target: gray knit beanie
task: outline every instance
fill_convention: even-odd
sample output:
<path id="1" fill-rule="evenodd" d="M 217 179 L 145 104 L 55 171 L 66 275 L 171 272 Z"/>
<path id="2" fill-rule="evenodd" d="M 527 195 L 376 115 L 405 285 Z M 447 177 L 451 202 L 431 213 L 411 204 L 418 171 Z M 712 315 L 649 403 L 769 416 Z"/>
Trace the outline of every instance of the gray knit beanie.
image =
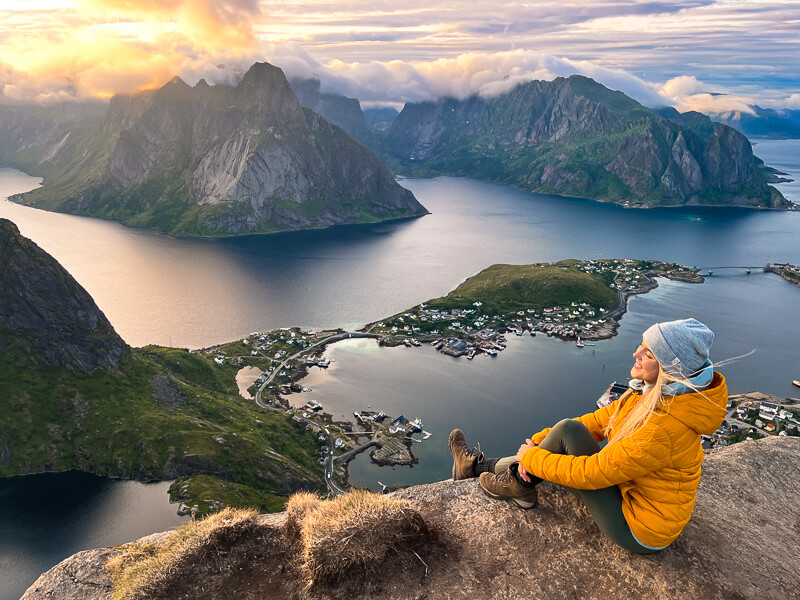
<path id="1" fill-rule="evenodd" d="M 668 375 L 679 378 L 687 378 L 702 368 L 709 357 L 709 352 L 713 342 L 714 334 L 707 326 L 695 319 L 686 319 L 654 324 L 644 332 L 643 339 L 661 366 Z"/>

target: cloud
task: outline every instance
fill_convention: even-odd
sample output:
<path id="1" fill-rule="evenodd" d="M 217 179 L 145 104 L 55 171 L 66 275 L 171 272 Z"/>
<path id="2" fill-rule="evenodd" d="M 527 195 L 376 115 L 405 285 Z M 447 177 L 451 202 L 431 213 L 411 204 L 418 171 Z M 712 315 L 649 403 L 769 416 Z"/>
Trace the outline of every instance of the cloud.
<path id="1" fill-rule="evenodd" d="M 785 99 L 784 103 L 786 108 L 795 109 L 800 109 L 800 93 L 795 93 Z"/>
<path id="2" fill-rule="evenodd" d="M 431 61 L 376 61 L 346 63 L 337 59 L 323 64 L 298 45 L 282 45 L 266 50 L 270 61 L 284 69 L 289 77 L 318 77 L 324 89 L 355 97 L 369 104 L 393 104 L 405 102 L 433 101 L 445 97 L 463 99 L 477 94 L 484 97 L 493 97 L 507 92 L 518 84 L 534 80 L 550 80 L 575 74 L 583 74 L 649 105 L 663 105 L 667 102 L 658 92 L 657 86 L 618 69 L 611 69 L 589 61 L 577 61 L 521 49 L 490 53 L 472 52 Z"/>
<path id="3" fill-rule="evenodd" d="M 0 47 L 5 65 L 0 72 L 0 89 L 2 96 L 12 99 L 28 99 L 43 102 L 90 96 L 107 97 L 116 93 L 132 92 L 160 86 L 177 74 L 191 79 L 206 76 L 213 83 L 234 81 L 242 65 L 246 68 L 261 57 L 259 45 L 251 23 L 259 16 L 258 0 L 229 0 L 222 2 L 206 0 L 82 0 L 73 7 L 54 12 L 36 13 L 39 25 L 35 34 L 19 24 L 25 20 L 18 14 L 0 14 L 7 24 L 0 23 Z M 229 68 L 222 71 L 215 66 L 225 63 Z"/>
<path id="4" fill-rule="evenodd" d="M 319 76 L 325 87 L 362 99 L 366 104 L 429 100 L 443 96 L 498 95 L 521 82 L 582 73 L 649 106 L 671 104 L 681 108 L 732 108 L 753 101 L 763 106 L 797 105 L 800 41 L 795 24 L 800 18 L 800 5 L 789 0 L 762 0 L 756 5 L 710 0 L 594 0 L 486 2 L 482 0 L 419 1 L 355 0 L 342 4 L 327 0 L 301 0 L 285 3 L 251 0 L 60 0 L 0 5 L 0 58 L 14 70 L 0 73 L 0 89 L 6 97 L 39 98 L 102 96 L 159 86 L 177 73 L 191 84 L 204 77 L 211 83 L 234 83 L 253 62 L 269 59 L 292 75 Z"/>
<path id="5" fill-rule="evenodd" d="M 196 46 L 200 45 L 206 49 L 215 49 L 251 47 L 257 44 L 252 23 L 258 20 L 260 13 L 259 0 L 227 0 L 223 2 L 215 0 L 81 0 L 78 5 L 85 14 L 91 14 L 94 19 L 106 17 L 110 19 L 126 18 L 156 26 L 171 25 Z"/>
<path id="6" fill-rule="evenodd" d="M 751 97 L 735 94 L 710 93 L 703 90 L 705 86 L 693 76 L 679 76 L 666 81 L 661 87 L 659 92 L 666 101 L 681 112 L 694 111 L 709 114 L 719 114 L 734 111 L 754 114 L 753 105 L 756 101 Z"/>

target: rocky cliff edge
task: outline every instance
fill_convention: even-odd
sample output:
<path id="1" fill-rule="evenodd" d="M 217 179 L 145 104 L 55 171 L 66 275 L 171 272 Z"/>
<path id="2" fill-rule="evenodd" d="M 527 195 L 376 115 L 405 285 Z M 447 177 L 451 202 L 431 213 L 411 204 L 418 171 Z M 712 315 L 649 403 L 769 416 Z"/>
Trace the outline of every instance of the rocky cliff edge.
<path id="1" fill-rule="evenodd" d="M 434 598 L 507 599 L 560 598 L 702 598 L 707 599 L 800 598 L 800 551 L 796 541 L 800 531 L 800 438 L 770 438 L 711 451 L 707 454 L 693 518 L 679 539 L 667 550 L 648 556 L 630 554 L 605 538 L 579 502 L 558 486 L 541 484 L 540 507 L 527 511 L 485 496 L 475 480 L 455 482 L 449 480 L 394 492 L 393 497 L 406 499 L 436 534 L 432 540 L 393 552 L 372 577 L 350 570 L 339 583 L 307 590 L 297 569 L 298 551 L 286 529 L 287 514 L 257 516 L 246 534 L 217 536 L 212 545 L 171 571 L 161 598 Z M 26 593 L 22 600 L 111 598 L 112 586 L 104 568 L 108 559 L 124 551 L 117 549 L 95 549 L 76 554 L 44 574 Z M 163 545 L 171 534 L 157 534 L 144 541 Z M 329 548 L 331 553 L 345 552 L 346 540 Z"/>

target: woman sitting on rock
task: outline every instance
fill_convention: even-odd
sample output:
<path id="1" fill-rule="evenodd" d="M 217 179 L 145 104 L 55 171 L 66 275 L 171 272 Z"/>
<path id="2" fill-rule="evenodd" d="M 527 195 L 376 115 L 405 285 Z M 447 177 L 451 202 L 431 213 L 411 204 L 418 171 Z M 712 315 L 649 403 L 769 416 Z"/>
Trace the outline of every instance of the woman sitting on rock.
<path id="1" fill-rule="evenodd" d="M 676 539 L 691 517 L 701 472 L 703 457 L 700 435 L 714 433 L 724 419 L 728 394 L 724 377 L 714 371 L 708 354 L 715 334 L 695 318 L 655 324 L 644 332 L 643 341 L 634 354 L 631 389 L 609 406 L 577 418 L 564 420 L 531 436 L 512 458 L 490 459 L 468 447 L 463 433 L 457 429 L 450 434 L 449 445 L 454 458 L 453 476 L 456 480 L 479 476 L 481 488 L 492 497 L 513 501 L 524 509 L 535 506 L 537 499 L 536 484 L 543 480 L 562 485 L 582 500 L 600 529 L 617 544 L 635 553 L 650 553 L 663 549 Z M 609 440 L 604 449 L 598 444 L 604 440 Z"/>

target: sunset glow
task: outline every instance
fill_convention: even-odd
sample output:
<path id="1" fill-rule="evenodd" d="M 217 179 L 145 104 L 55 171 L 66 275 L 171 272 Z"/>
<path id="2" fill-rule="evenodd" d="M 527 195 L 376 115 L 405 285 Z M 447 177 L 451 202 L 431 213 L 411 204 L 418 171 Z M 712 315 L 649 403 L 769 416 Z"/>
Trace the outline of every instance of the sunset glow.
<path id="1" fill-rule="evenodd" d="M 294 75 L 317 75 L 326 87 L 361 98 L 366 103 L 400 103 L 445 95 L 492 94 L 522 80 L 583 73 L 648 103 L 670 103 L 683 110 L 746 110 L 749 105 L 798 107 L 800 95 L 800 4 L 780 1 L 676 0 L 668 3 L 579 0 L 568 2 L 406 2 L 400 7 L 386 1 L 338 3 L 315 0 L 300 2 L 185 0 L 17 0 L 4 2 L 0 14 L 0 90 L 5 98 L 47 100 L 110 95 L 158 86 L 178 74 L 192 85 L 203 76 L 211 83 L 234 82 L 253 62 L 268 60 Z"/>

